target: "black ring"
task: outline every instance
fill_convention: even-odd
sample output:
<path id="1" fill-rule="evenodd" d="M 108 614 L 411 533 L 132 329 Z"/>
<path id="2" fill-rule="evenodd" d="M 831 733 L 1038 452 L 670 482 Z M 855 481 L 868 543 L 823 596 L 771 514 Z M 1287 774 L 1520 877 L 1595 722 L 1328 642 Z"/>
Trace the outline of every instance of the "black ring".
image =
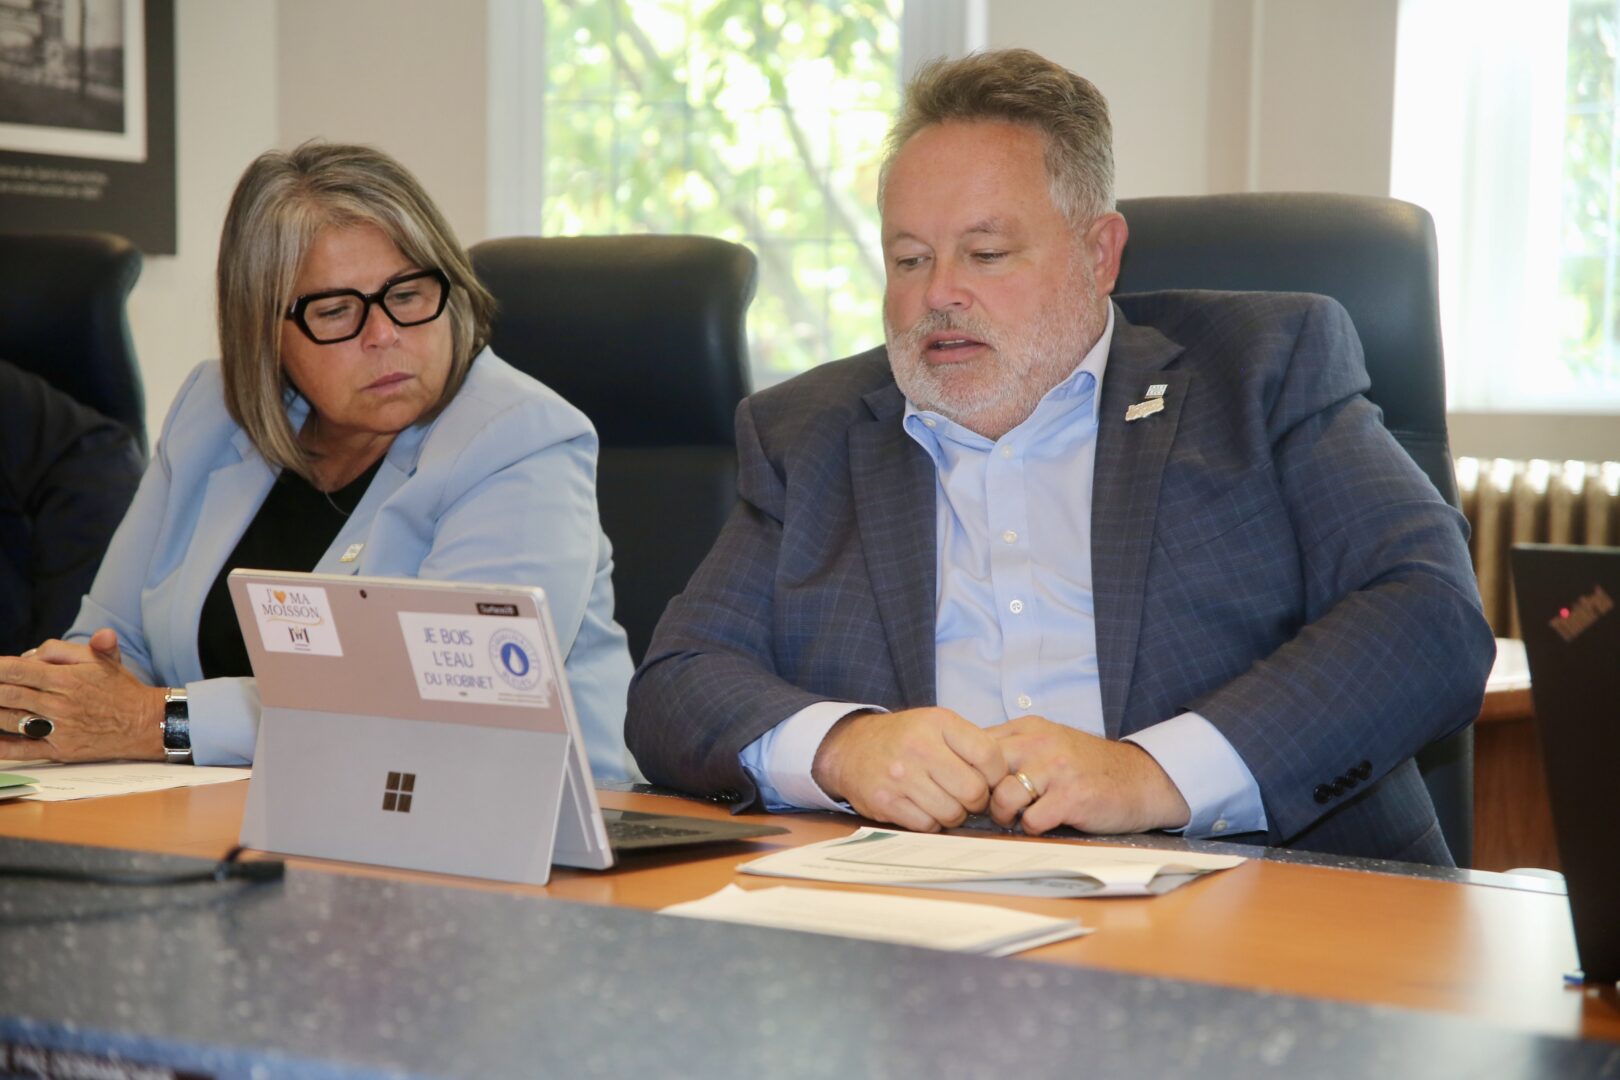
<path id="1" fill-rule="evenodd" d="M 17 722 L 17 734 L 35 740 L 47 738 L 54 730 L 54 720 L 38 715 L 26 715 Z"/>

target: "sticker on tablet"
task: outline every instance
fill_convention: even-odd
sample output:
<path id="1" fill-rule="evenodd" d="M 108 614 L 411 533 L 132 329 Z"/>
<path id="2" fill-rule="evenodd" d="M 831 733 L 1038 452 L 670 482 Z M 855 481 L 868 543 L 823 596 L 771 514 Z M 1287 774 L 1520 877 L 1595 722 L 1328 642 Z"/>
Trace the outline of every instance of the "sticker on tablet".
<path id="1" fill-rule="evenodd" d="M 539 621 L 529 618 L 400 612 L 398 616 L 420 696 L 425 699 L 488 704 L 550 706 L 553 692 L 553 676 L 541 645 L 543 638 Z"/>
<path id="2" fill-rule="evenodd" d="M 272 652 L 295 653 L 341 657 L 343 653 L 325 589 L 304 585 L 272 585 L 248 583 L 248 597 L 266 650 Z"/>

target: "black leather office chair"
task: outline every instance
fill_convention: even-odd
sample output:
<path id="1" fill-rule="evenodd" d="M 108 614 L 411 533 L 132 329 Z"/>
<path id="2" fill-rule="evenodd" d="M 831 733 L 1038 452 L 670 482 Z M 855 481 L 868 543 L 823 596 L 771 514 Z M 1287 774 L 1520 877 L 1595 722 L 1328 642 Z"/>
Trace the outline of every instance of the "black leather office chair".
<path id="1" fill-rule="evenodd" d="M 712 545 L 735 502 L 734 410 L 750 388 L 744 319 L 757 278 L 757 261 L 748 248 L 711 238 L 688 236 L 612 236 L 608 237 L 512 238 L 483 242 L 470 250 L 477 273 L 499 302 L 491 344 L 503 359 L 549 385 L 592 418 L 601 439 L 598 493 L 603 526 L 614 546 L 616 618 L 628 633 L 632 655 L 638 662 L 669 599 L 680 591 Z"/>
<path id="2" fill-rule="evenodd" d="M 1309 292 L 1331 296 L 1348 310 L 1362 343 L 1372 384 L 1367 396 L 1383 410 L 1385 424 L 1452 506 L 1459 505 L 1446 428 L 1443 356 L 1440 331 L 1435 232 L 1430 214 L 1415 205 L 1388 198 L 1319 194 L 1235 194 L 1127 199 L 1118 204 L 1131 229 L 1116 293 L 1178 288 Z M 1471 865 L 1473 824 L 1473 730 L 1471 726 L 1424 749 L 1417 758 L 1448 844 L 1460 867 Z"/>
<path id="3" fill-rule="evenodd" d="M 141 273 L 142 256 L 128 240 L 108 233 L 0 234 L 0 358 L 37 375 L 77 401 L 127 426 L 143 454 L 147 451 L 144 391 L 126 314 L 126 299 Z"/>

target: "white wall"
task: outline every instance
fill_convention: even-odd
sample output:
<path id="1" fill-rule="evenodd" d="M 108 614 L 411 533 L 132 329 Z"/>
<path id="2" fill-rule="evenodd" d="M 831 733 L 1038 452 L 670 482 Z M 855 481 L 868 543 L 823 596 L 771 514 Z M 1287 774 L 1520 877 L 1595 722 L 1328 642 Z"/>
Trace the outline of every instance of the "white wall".
<path id="1" fill-rule="evenodd" d="M 1251 124 L 1259 136 L 1253 154 L 1253 191 L 1325 191 L 1384 196 L 1389 194 L 1398 0 L 1254 0 L 1259 81 Z"/>
<path id="2" fill-rule="evenodd" d="M 1605 461 L 1620 460 L 1620 419 L 1612 414 L 1568 414 L 1481 412 L 1452 412 L 1447 415 L 1452 455 L 1494 458 Z"/>
<path id="3" fill-rule="evenodd" d="M 318 136 L 371 143 L 399 157 L 436 197 L 462 242 L 472 244 L 486 235 L 485 34 L 482 0 L 463 0 L 452 7 L 433 0 L 278 0 L 176 0 L 178 248 L 175 256 L 148 256 L 128 309 L 145 385 L 150 434 L 155 439 L 178 385 L 197 362 L 217 356 L 213 275 L 220 230 L 230 195 L 243 169 L 258 153 Z"/>
<path id="4" fill-rule="evenodd" d="M 1092 80 L 1109 101 L 1115 137 L 1116 189 L 1120 197 L 1171 194 L 1198 194 L 1210 191 L 1210 125 L 1205 106 L 1211 66 L 1210 49 L 1215 4 L 1213 0 L 1119 3 L 1108 0 L 993 0 L 987 7 L 987 44 L 988 48 L 1028 47 Z"/>
<path id="5" fill-rule="evenodd" d="M 484 239 L 486 226 L 487 116 L 485 0 L 341 0 L 279 0 L 278 68 L 279 127 L 276 144 L 287 149 L 311 137 L 370 144 L 396 157 L 422 181 L 465 245 Z"/>
<path id="6" fill-rule="evenodd" d="M 275 8 L 258 0 L 177 0 L 176 11 L 177 255 L 147 257 L 129 303 L 131 327 L 145 385 L 150 434 L 155 440 L 167 408 L 186 373 L 199 361 L 217 355 L 213 276 L 219 233 L 231 190 L 247 161 L 273 143 L 276 135 Z"/>
<path id="7" fill-rule="evenodd" d="M 1329 191 L 1387 196 L 1391 145 L 1397 0 L 1136 0 L 996 0 L 988 5 L 987 37 L 990 47 L 1030 47 L 1092 79 L 1109 99 L 1113 116 L 1119 197 L 1253 190 Z"/>

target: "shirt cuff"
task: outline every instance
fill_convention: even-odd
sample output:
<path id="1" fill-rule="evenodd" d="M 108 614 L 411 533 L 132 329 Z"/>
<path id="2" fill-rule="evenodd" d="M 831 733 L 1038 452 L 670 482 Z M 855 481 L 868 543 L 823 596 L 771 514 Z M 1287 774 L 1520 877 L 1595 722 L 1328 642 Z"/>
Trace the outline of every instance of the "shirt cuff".
<path id="1" fill-rule="evenodd" d="M 1267 821 L 1259 789 L 1249 769 L 1221 732 L 1198 713 L 1186 712 L 1123 738 L 1147 751 L 1171 779 L 1187 803 L 1191 812 L 1188 824 L 1181 830 L 1170 830 L 1194 839 L 1218 838 L 1232 834 L 1267 830 Z"/>
<path id="2" fill-rule="evenodd" d="M 887 712 L 881 707 L 833 701 L 822 701 L 802 709 L 785 719 L 741 751 L 739 760 L 759 788 L 761 799 L 767 809 L 773 811 L 800 809 L 853 812 L 849 804 L 829 798 L 811 776 L 816 751 L 832 727 L 845 716 L 862 711 Z"/>
<path id="3" fill-rule="evenodd" d="M 253 763 L 260 705 L 255 679 L 249 678 L 215 678 L 186 683 L 187 705 L 193 762 L 198 765 L 247 765 Z"/>

